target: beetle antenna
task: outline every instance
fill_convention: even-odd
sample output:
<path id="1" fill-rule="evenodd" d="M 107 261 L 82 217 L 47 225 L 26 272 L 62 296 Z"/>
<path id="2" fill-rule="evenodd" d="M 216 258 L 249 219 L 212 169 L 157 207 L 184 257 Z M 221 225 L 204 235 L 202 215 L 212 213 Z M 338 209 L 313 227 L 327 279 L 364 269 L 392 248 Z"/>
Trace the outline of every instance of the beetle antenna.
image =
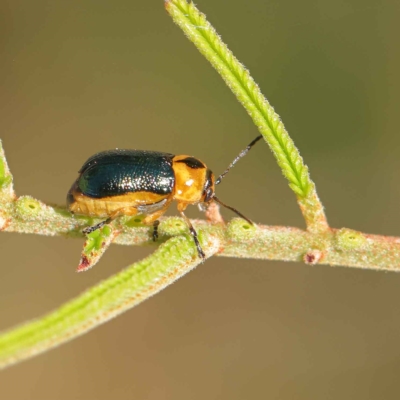
<path id="1" fill-rule="evenodd" d="M 254 224 L 251 220 L 246 217 L 233 207 L 229 206 L 221 201 L 215 196 L 214 195 L 212 199 L 216 201 L 219 204 L 229 209 L 245 220 L 252 225 L 254 225 Z"/>
<path id="2" fill-rule="evenodd" d="M 244 150 L 242 150 L 239 154 L 231 163 L 228 167 L 218 178 L 215 182 L 215 185 L 218 185 L 224 177 L 229 171 L 239 160 L 240 159 L 246 155 L 249 151 L 262 137 L 262 135 L 258 135 Z"/>

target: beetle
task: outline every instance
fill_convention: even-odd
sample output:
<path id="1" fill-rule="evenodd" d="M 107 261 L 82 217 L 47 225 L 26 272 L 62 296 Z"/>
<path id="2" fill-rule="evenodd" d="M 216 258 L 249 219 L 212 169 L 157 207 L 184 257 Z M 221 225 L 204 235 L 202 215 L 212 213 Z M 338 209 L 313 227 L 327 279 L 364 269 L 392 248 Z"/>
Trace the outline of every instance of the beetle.
<path id="1" fill-rule="evenodd" d="M 191 156 L 140 150 L 124 150 L 118 149 L 100 152 L 94 155 L 87 160 L 79 171 L 79 175 L 67 194 L 67 206 L 72 213 L 102 218 L 107 218 L 96 225 L 84 229 L 83 233 L 87 234 L 102 227 L 122 215 L 132 216 L 139 215 L 145 215 L 142 224 L 149 225 L 153 224 L 153 240 L 158 239 L 158 231 L 159 219 L 165 212 L 173 200 L 177 201 L 177 208 L 180 214 L 184 219 L 194 240 L 199 256 L 204 259 L 205 255 L 200 245 L 196 231 L 184 213 L 188 205 L 199 205 L 204 208 L 214 201 L 232 211 L 251 224 L 254 224 L 238 211 L 222 202 L 215 196 L 215 188 L 234 165 L 241 158 L 262 138 L 261 134 L 255 138 L 233 161 L 225 171 L 216 179 L 211 170 L 201 161 Z"/>

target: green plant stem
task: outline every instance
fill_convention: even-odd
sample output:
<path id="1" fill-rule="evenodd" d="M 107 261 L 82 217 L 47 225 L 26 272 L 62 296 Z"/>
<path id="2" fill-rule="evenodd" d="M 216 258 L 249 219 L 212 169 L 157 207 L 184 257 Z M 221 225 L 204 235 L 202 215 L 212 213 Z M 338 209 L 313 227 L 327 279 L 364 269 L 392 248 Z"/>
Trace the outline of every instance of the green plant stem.
<path id="1" fill-rule="evenodd" d="M 400 238 L 367 234 L 346 228 L 338 229 L 331 228 L 324 232 L 310 232 L 298 228 L 260 225 L 252 226 L 240 218 L 236 218 L 226 225 L 222 224 L 212 225 L 204 220 L 191 220 L 200 236 L 219 236 L 219 250 L 216 255 L 221 256 L 271 260 L 298 261 L 313 264 L 326 264 L 336 266 L 344 266 L 368 269 L 400 271 Z M 35 220 L 21 220 L 11 215 L 7 215 L 7 226 L 1 230 L 7 232 L 28 233 L 49 236 L 66 236 L 83 239 L 82 228 L 88 225 L 87 219 L 82 218 L 78 220 L 70 215 L 61 207 L 55 208 L 35 200 L 36 204 L 40 204 L 44 211 L 36 210 L 37 215 Z M 152 228 L 143 226 L 129 227 L 129 220 L 124 224 L 120 220 L 116 227 L 119 232 L 112 243 L 126 245 L 157 245 L 177 235 L 187 234 L 187 227 L 183 220 L 177 217 L 161 218 L 161 223 L 159 227 L 160 241 L 154 244 L 151 236 Z M 311 262 L 306 259 L 309 252 L 321 253 Z M 195 251 L 194 242 L 189 241 Z M 19 199 L 13 202 L 20 203 Z M 9 206 L 9 211 L 14 208 Z M 23 195 L 22 199 L 28 198 Z"/>
<path id="2" fill-rule="evenodd" d="M 189 238 L 181 237 L 174 237 L 163 244 L 150 256 L 101 283 L 91 288 L 81 295 L 49 314 L 39 319 L 16 328 L 0 335 L 0 369 L 50 349 L 81 335 L 99 325 L 135 306 L 164 288 L 192 269 L 201 262 L 195 252 Z M 206 256 L 209 257 L 218 251 L 219 245 L 218 237 L 208 236 Z"/>
<path id="3" fill-rule="evenodd" d="M 205 17 L 195 6 L 192 2 L 189 3 L 185 0 L 165 0 L 166 9 L 176 23 L 221 76 L 231 90 L 246 110 L 270 147 L 284 175 L 288 179 L 290 188 L 295 192 L 309 231 L 314 232 L 324 231 L 328 229 L 328 225 L 322 205 L 317 195 L 314 182 L 310 178 L 308 169 L 279 117 L 262 93 L 247 69 L 237 60 Z"/>
<path id="4" fill-rule="evenodd" d="M 201 262 L 197 254 L 190 235 L 172 237 L 159 247 L 152 255 L 92 288 L 48 315 L 37 320 L 11 330 L 0 335 L 0 369 L 50 349 L 81 335 L 138 304 L 161 290 L 192 269 Z M 369 269 L 400 271 L 400 238 L 364 234 L 350 229 L 330 230 L 323 234 L 315 234 L 296 228 L 262 226 L 252 227 L 241 219 L 235 219 L 225 227 L 220 224 L 213 226 L 200 221 L 193 221 L 197 228 L 207 257 L 217 254 L 223 256 L 305 262 L 309 264 L 323 264 L 347 266 Z M 116 241 L 125 244 L 138 244 L 134 237 L 122 233 Z M 163 221 L 164 230 L 168 230 L 168 224 L 175 225 L 179 218 L 168 218 Z"/>

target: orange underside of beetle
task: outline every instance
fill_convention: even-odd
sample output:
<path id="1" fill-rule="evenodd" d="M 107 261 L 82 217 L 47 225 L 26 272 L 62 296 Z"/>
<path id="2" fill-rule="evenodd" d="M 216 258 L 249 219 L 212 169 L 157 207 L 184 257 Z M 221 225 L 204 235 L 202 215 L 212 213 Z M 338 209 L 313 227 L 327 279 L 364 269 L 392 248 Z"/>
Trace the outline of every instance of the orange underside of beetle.
<path id="1" fill-rule="evenodd" d="M 163 195 L 146 192 L 129 192 L 122 195 L 106 197 L 99 199 L 89 197 L 81 193 L 77 193 L 73 193 L 74 202 L 69 205 L 70 211 L 77 214 L 99 217 L 108 217 L 116 213 L 132 216 L 143 213 L 137 207 L 155 204 L 169 197 L 171 195 Z M 168 201 L 162 206 L 163 212 L 164 212 L 169 203 Z"/>

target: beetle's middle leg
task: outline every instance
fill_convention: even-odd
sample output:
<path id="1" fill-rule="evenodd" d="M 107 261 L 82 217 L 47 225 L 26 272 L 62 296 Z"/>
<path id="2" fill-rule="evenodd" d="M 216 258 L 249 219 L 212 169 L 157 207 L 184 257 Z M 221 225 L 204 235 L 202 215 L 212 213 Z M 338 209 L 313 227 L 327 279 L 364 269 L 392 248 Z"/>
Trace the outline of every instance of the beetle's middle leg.
<path id="1" fill-rule="evenodd" d="M 160 222 L 158 219 L 153 222 L 153 235 L 152 235 L 154 243 L 157 240 L 159 235 L 158 234 L 158 227 L 160 223 Z"/>
<path id="2" fill-rule="evenodd" d="M 146 225 L 153 225 L 153 231 L 152 236 L 154 242 L 158 239 L 158 227 L 160 223 L 159 218 L 163 215 L 166 210 L 167 207 L 162 208 L 164 209 L 159 210 L 156 212 L 147 216 L 143 219 L 142 223 Z"/>
<path id="3" fill-rule="evenodd" d="M 122 215 L 133 216 L 138 214 L 138 210 L 134 207 L 130 206 L 131 207 L 124 207 L 116 210 L 105 220 L 93 226 L 85 228 L 82 232 L 85 234 L 88 234 L 103 227 L 104 225 L 108 225 L 109 224 L 118 217 Z"/>

